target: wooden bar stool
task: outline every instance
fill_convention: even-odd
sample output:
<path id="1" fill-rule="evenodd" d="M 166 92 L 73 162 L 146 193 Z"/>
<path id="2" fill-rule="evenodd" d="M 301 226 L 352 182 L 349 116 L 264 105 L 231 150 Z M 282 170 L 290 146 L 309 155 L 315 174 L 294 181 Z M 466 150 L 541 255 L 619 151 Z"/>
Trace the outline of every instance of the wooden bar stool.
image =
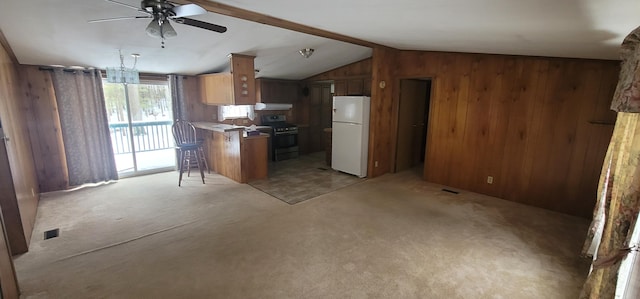
<path id="1" fill-rule="evenodd" d="M 192 124 L 186 121 L 175 121 L 172 127 L 172 132 L 175 140 L 176 148 L 179 152 L 179 180 L 178 184 L 180 187 L 183 174 L 186 167 L 188 177 L 192 166 L 197 166 L 200 171 L 203 184 L 205 183 L 204 176 L 204 166 L 210 171 L 204 156 L 203 144 L 203 140 L 198 140 L 196 136 L 196 129 Z"/>

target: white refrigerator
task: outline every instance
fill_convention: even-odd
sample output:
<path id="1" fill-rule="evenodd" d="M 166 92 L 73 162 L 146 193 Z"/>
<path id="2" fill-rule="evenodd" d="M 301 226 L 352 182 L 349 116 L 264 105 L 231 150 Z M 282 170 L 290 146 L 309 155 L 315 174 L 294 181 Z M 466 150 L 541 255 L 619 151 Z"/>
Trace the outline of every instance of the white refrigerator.
<path id="1" fill-rule="evenodd" d="M 368 143 L 369 137 L 370 102 L 370 98 L 363 96 L 334 96 L 333 101 L 332 132 L 332 168 L 339 171 L 355 175 L 361 178 L 367 176 Z"/>

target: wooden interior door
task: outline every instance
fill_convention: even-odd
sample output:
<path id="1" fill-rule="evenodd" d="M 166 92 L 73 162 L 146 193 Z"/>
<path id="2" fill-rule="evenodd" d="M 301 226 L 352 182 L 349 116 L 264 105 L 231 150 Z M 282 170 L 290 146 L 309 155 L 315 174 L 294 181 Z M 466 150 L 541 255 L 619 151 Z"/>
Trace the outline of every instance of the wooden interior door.
<path id="1" fill-rule="evenodd" d="M 419 164 L 423 153 L 423 144 L 426 124 L 425 117 L 425 112 L 428 95 L 427 81 L 411 79 L 401 80 L 400 87 L 400 91 L 398 121 L 397 143 L 395 171 L 397 172 L 409 169 Z"/>
<path id="2" fill-rule="evenodd" d="M 29 239 L 31 235 L 31 226 L 26 231 L 23 226 L 22 217 L 14 183 L 14 180 L 9 157 L 9 143 L 14 141 L 4 134 L 3 128 L 0 124 L 0 206 L 4 211 L 4 217 L 7 224 L 5 232 L 10 242 L 12 254 L 20 254 L 28 251 L 28 246 L 27 231 Z"/>
<path id="3" fill-rule="evenodd" d="M 322 85 L 313 85 L 310 87 L 309 104 L 309 126 L 310 136 L 309 140 L 310 152 L 320 151 L 322 147 L 322 139 L 320 138 L 322 129 L 321 122 L 321 114 L 319 113 L 321 109 L 322 95 Z"/>
<path id="4" fill-rule="evenodd" d="M 19 290 L 15 274 L 10 246 L 2 215 L 2 211 L 0 208 L 0 229 L 1 233 L 0 240 L 0 282 L 1 298 L 18 298 Z M 4 192 L 11 190 L 8 192 L 14 192 L 12 180 L 7 180 L 7 175 L 10 179 L 11 175 L 9 168 L 9 164 L 6 147 L 4 140 L 0 140 L 0 167 L 0 179 L 0 189 Z M 2 130 L 0 129 L 0 135 Z"/>
<path id="5" fill-rule="evenodd" d="M 332 123 L 332 100 L 333 96 L 331 92 L 331 88 L 330 84 L 315 84 L 310 87 L 310 93 L 309 97 L 310 101 L 309 110 L 309 124 L 310 126 L 309 131 L 310 151 L 313 152 L 324 151 L 325 149 L 323 138 L 323 133 L 325 128 L 331 128 Z"/>
<path id="6" fill-rule="evenodd" d="M 322 98 L 321 103 L 321 121 L 322 129 L 328 128 L 332 128 L 332 112 L 333 98 L 330 85 L 323 85 L 322 87 L 321 94 Z"/>

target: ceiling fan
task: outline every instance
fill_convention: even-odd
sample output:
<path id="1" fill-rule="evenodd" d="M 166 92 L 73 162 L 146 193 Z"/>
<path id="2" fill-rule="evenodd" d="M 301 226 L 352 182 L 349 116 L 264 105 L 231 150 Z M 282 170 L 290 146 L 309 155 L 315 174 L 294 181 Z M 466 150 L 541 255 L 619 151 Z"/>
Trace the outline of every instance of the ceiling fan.
<path id="1" fill-rule="evenodd" d="M 196 27 L 221 33 L 228 31 L 226 27 L 193 19 L 186 17 L 208 13 L 207 11 L 198 5 L 194 4 L 177 5 L 165 0 L 142 0 L 139 8 L 131 5 L 113 0 L 104 0 L 112 3 L 133 9 L 146 14 L 143 16 L 136 16 L 120 17 L 92 20 L 88 22 L 91 23 L 111 21 L 133 19 L 153 19 L 145 30 L 150 36 L 162 39 L 162 46 L 164 49 L 164 39 L 177 36 L 177 32 L 174 30 L 169 21 L 173 21 L 177 23 Z"/>

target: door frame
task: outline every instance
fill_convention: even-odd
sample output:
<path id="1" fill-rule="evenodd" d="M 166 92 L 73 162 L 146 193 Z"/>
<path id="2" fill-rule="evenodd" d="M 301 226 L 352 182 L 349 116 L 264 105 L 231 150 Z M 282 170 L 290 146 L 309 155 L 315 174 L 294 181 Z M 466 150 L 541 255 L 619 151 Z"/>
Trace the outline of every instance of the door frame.
<path id="1" fill-rule="evenodd" d="M 427 164 L 426 162 L 429 155 L 429 144 L 432 144 L 432 127 L 430 123 L 435 120 L 434 115 L 434 101 L 437 96 L 438 77 L 434 74 L 430 75 L 416 76 L 408 76 L 396 77 L 394 83 L 395 87 L 393 91 L 394 97 L 392 108 L 391 144 L 392 144 L 389 158 L 391 162 L 389 171 L 392 173 L 396 173 L 396 161 L 397 149 L 399 120 L 400 92 L 401 92 L 400 85 L 402 80 L 430 80 L 431 82 L 429 109 L 429 116 L 428 121 L 425 125 L 427 128 L 427 134 L 425 152 L 425 162 L 423 172 L 423 179 Z"/>
<path id="2" fill-rule="evenodd" d="M 127 133 L 128 141 L 131 145 L 133 165 L 133 170 L 128 172 L 118 172 L 118 178 L 126 178 L 146 175 L 171 171 L 177 170 L 178 165 L 177 164 L 178 159 L 177 155 L 172 155 L 174 158 L 174 165 L 150 169 L 146 169 L 140 170 L 138 167 L 138 157 L 136 156 L 138 152 L 135 146 L 134 137 L 133 121 L 131 111 L 131 107 L 129 89 L 130 84 L 126 83 L 109 83 L 112 84 L 118 84 L 123 86 L 126 110 L 127 110 L 126 117 L 128 123 L 127 128 Z M 163 77 L 157 77 L 159 78 L 140 79 L 140 84 L 151 85 L 166 85 L 168 89 L 167 95 L 170 99 L 170 107 L 173 108 L 175 100 L 171 91 L 171 82 L 167 79 Z M 171 119 L 175 119 L 175 111 L 171 110 Z M 103 84 L 107 82 L 106 78 L 102 78 Z M 172 136 L 168 136 L 168 138 L 172 138 Z"/>

